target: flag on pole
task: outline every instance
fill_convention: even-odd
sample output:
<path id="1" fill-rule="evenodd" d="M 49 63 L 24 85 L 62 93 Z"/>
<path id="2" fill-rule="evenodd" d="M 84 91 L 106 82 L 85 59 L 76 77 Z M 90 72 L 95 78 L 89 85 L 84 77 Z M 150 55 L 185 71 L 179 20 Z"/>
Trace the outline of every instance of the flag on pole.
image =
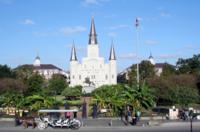
<path id="1" fill-rule="evenodd" d="M 136 28 L 139 27 L 139 21 L 137 17 L 136 19 L 136 23 L 135 24 Z"/>

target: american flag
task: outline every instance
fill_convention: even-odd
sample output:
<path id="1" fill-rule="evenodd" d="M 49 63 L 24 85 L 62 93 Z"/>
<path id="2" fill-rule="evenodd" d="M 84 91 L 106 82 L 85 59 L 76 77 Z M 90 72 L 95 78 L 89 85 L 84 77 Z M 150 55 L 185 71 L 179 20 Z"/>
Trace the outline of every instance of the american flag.
<path id="1" fill-rule="evenodd" d="M 136 28 L 139 27 L 139 21 L 137 17 L 136 19 L 136 23 L 135 24 Z"/>

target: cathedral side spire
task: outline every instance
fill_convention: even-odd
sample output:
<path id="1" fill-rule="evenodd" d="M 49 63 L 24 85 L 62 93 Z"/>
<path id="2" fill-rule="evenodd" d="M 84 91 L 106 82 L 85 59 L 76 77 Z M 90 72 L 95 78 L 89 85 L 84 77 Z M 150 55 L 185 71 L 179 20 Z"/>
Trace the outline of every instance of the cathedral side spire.
<path id="1" fill-rule="evenodd" d="M 77 61 L 76 52 L 74 41 L 73 42 L 71 53 L 71 56 L 70 61 Z"/>
<path id="2" fill-rule="evenodd" d="M 110 55 L 109 60 L 116 60 L 115 52 L 113 44 L 113 40 L 112 39 L 112 43 L 110 51 Z"/>
<path id="3" fill-rule="evenodd" d="M 95 28 L 94 19 L 92 16 L 91 24 L 89 37 L 89 41 L 88 44 L 97 44 L 97 36 Z"/>

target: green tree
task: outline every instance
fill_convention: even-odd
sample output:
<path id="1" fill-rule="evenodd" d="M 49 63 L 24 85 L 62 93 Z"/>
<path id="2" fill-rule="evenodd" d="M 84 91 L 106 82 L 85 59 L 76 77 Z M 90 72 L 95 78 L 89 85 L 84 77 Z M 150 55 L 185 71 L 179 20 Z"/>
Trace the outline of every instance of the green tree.
<path id="1" fill-rule="evenodd" d="M 62 75 L 58 74 L 54 74 L 50 80 L 49 79 L 49 84 L 47 88 L 47 93 L 50 95 L 54 95 L 61 94 L 63 90 L 67 87 L 68 87 L 68 85 L 66 81 L 66 78 Z"/>
<path id="2" fill-rule="evenodd" d="M 149 78 L 147 81 L 150 87 L 153 89 L 155 97 L 157 98 L 157 103 L 161 105 L 169 105 L 167 104 L 173 105 L 170 103 L 173 103 L 171 99 L 169 98 L 170 96 L 168 95 L 172 92 L 168 92 L 173 88 L 180 87 L 184 87 L 196 89 L 197 88 L 196 84 L 197 80 L 195 76 L 193 75 L 183 74 L 179 74 L 181 75 L 172 75 L 164 77 L 159 77 Z"/>
<path id="3" fill-rule="evenodd" d="M 11 68 L 10 68 L 6 65 L 0 65 L 0 78 L 15 78 L 15 74 Z"/>
<path id="4" fill-rule="evenodd" d="M 2 78 L 4 79 L 0 79 L 0 94 L 3 94 L 7 92 L 9 93 L 10 92 L 24 93 L 27 89 L 23 82 L 22 81 L 11 78 Z"/>
<path id="5" fill-rule="evenodd" d="M 169 100 L 174 104 L 179 104 L 183 107 L 187 106 L 192 103 L 199 103 L 197 102 L 199 98 L 198 90 L 195 88 L 188 87 L 182 86 L 183 87 L 178 86 L 176 87 L 172 87 L 168 92 Z"/>
<path id="6" fill-rule="evenodd" d="M 73 87 L 68 87 L 63 90 L 62 95 L 66 97 L 66 98 L 70 100 L 74 98 L 75 97 L 80 97 L 82 94 L 82 86 L 77 86 Z"/>
<path id="7" fill-rule="evenodd" d="M 145 60 L 143 61 L 139 64 L 139 68 L 140 80 L 144 81 L 145 79 L 155 76 L 155 70 L 154 65 L 153 65 L 148 61 Z M 137 73 L 136 65 L 132 65 L 129 71 L 128 72 L 128 81 L 127 81 L 129 85 L 135 85 L 137 81 L 136 80 L 136 74 L 137 76 L 136 71 Z"/>
<path id="8" fill-rule="evenodd" d="M 167 63 L 165 63 L 162 70 L 161 76 L 165 77 L 168 76 L 176 74 L 176 71 L 175 66 L 171 65 Z"/>
<path id="9" fill-rule="evenodd" d="M 27 95 L 42 94 L 41 92 L 44 91 L 42 89 L 44 85 L 44 78 L 40 75 L 36 73 L 34 73 L 29 79 L 28 77 L 27 84 L 27 89 L 28 87 L 26 94 Z"/>
<path id="10" fill-rule="evenodd" d="M 2 108 L 3 107 L 18 107 L 19 103 L 20 104 L 22 97 L 23 99 L 23 94 L 15 91 L 6 91 L 6 92 L 0 95 L 0 100 Z"/>
<path id="11" fill-rule="evenodd" d="M 133 85 L 137 82 L 136 79 L 137 72 L 136 74 L 137 71 L 136 70 L 136 65 L 132 65 L 130 68 L 130 71 L 129 69 L 127 78 L 128 80 L 127 81 L 129 85 Z M 126 78 L 126 77 L 125 76 L 125 78 Z"/>
<path id="12" fill-rule="evenodd" d="M 23 66 L 19 66 L 16 68 L 14 70 L 16 74 L 17 79 L 22 80 L 25 84 L 29 78 L 34 74 L 33 72 L 33 68 L 28 65 L 21 65 Z"/>
<path id="13" fill-rule="evenodd" d="M 128 86 L 128 85 L 125 86 L 125 90 L 123 91 L 121 96 L 122 96 L 123 99 L 126 104 L 127 105 L 131 106 L 136 110 L 141 110 L 143 108 L 148 109 L 148 108 L 153 106 L 155 103 L 154 99 L 155 99 L 154 95 L 153 95 L 151 90 L 145 82 L 143 84 L 139 86 L 139 89 L 137 85 Z"/>
<path id="14" fill-rule="evenodd" d="M 200 54 L 197 55 L 193 55 L 193 56 L 192 58 L 184 59 L 180 58 L 180 60 L 179 58 L 176 65 L 178 69 L 178 71 L 180 74 L 191 73 L 195 73 L 193 74 L 198 73 L 200 72 Z"/>
<path id="15" fill-rule="evenodd" d="M 47 109 L 47 108 L 51 108 L 53 105 L 55 101 L 52 97 L 39 95 L 34 95 L 30 96 L 27 96 L 23 102 L 22 103 L 23 107 L 27 108 L 32 111 L 38 110 L 42 108 Z"/>
<path id="16" fill-rule="evenodd" d="M 145 80 L 147 78 L 155 76 L 155 70 L 154 65 L 151 64 L 150 61 L 142 61 L 139 66 L 140 78 L 141 80 Z"/>
<path id="17" fill-rule="evenodd" d="M 123 90 L 123 85 L 104 85 L 96 89 L 92 92 L 92 96 L 95 104 L 96 103 L 97 105 L 99 110 L 104 108 L 105 110 L 105 108 L 111 110 L 110 113 L 111 115 L 115 114 L 115 115 L 119 114 L 118 110 L 124 105 L 124 103 L 122 99 L 121 97 L 120 99 L 120 95 Z"/>

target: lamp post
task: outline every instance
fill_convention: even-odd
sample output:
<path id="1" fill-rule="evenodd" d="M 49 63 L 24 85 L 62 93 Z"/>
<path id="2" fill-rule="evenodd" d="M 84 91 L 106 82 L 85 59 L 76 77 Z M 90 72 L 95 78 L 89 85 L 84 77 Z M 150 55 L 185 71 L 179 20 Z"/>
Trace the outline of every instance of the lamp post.
<path id="1" fill-rule="evenodd" d="M 136 54 L 137 68 L 137 83 L 139 89 L 140 74 L 139 76 L 139 53 L 138 49 L 139 45 L 139 21 L 137 17 L 136 19 L 136 24 L 135 22 L 136 32 Z"/>
<path id="2" fill-rule="evenodd" d="M 190 132 L 193 132 L 193 123 L 192 125 L 193 121 L 193 111 L 191 109 L 189 112 L 190 124 Z"/>

